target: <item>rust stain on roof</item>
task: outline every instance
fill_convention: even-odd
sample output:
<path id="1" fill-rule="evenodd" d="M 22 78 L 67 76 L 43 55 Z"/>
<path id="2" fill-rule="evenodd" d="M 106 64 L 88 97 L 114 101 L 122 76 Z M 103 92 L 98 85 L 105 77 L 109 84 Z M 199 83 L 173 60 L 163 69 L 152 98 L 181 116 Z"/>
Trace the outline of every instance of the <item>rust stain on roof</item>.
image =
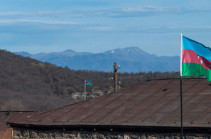
<path id="1" fill-rule="evenodd" d="M 16 122 L 20 124 L 43 125 L 114 125 L 141 126 L 167 126 L 180 127 L 180 81 L 179 79 L 167 79 L 165 80 L 154 80 L 146 82 L 141 84 L 135 85 L 125 89 L 122 89 L 114 93 L 109 94 L 92 99 L 69 105 L 61 108 L 38 114 L 34 116 L 28 117 L 27 120 L 20 120 Z M 184 126 L 189 127 L 211 127 L 211 87 L 210 83 L 205 79 L 183 79 L 183 100 Z"/>

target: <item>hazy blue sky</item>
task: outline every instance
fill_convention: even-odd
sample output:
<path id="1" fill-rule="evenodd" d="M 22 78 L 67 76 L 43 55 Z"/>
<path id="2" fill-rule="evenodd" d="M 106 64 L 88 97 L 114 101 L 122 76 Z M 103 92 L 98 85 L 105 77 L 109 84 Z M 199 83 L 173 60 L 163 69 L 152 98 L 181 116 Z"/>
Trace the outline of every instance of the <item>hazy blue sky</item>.
<path id="1" fill-rule="evenodd" d="M 121 48 L 133 46 L 139 47 L 143 50 L 158 55 L 179 55 L 180 51 L 180 33 L 204 44 L 211 47 L 211 0 L 126 0 L 42 0 L 0 0 L 0 48 L 10 51 L 26 51 L 32 53 L 45 52 L 62 51 L 68 49 L 79 51 L 93 52 L 95 53 L 117 48 Z"/>

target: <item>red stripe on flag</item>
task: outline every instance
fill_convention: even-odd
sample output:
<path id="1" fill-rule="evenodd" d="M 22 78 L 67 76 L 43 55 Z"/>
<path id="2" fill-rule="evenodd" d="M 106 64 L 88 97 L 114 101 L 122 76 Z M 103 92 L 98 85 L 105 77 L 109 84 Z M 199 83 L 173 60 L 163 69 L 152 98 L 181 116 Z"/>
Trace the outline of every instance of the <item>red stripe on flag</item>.
<path id="1" fill-rule="evenodd" d="M 182 49 L 182 63 L 193 63 L 200 64 L 206 69 L 211 69 L 211 61 L 208 60 L 203 57 L 198 56 L 195 52 L 195 51 L 187 49 Z"/>

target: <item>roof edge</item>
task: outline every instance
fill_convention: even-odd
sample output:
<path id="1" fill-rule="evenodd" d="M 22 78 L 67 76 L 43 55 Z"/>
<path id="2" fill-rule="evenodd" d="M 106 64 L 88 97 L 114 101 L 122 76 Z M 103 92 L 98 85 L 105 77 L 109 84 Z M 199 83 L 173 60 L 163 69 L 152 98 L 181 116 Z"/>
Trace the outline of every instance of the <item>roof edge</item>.
<path id="1" fill-rule="evenodd" d="M 56 130 L 54 129 L 61 130 L 65 130 L 90 131 L 96 131 L 115 132 L 144 132 L 163 133 L 180 133 L 181 129 L 181 127 L 171 126 L 139 126 L 121 125 L 43 125 L 27 124 L 23 124 L 11 123 L 7 122 L 7 126 L 8 125 L 14 128 L 24 128 L 38 130 Z M 183 127 L 184 133 L 196 133 L 200 134 L 205 133 L 211 133 L 211 127 Z"/>

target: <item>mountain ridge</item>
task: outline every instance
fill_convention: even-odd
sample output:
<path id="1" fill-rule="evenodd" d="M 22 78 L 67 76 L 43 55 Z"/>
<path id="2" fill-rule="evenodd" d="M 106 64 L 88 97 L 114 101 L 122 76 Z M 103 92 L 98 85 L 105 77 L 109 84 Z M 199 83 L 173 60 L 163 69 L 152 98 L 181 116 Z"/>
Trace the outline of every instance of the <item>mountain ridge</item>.
<path id="1" fill-rule="evenodd" d="M 70 69 L 79 70 L 85 70 L 98 71 L 111 72 L 113 68 L 107 68 L 110 67 L 115 62 L 122 66 L 119 72 L 137 73 L 135 72 L 150 72 L 148 71 L 157 72 L 155 71 L 162 72 L 166 72 L 179 71 L 179 56 L 158 56 L 154 54 L 150 54 L 144 51 L 138 47 L 128 47 L 124 48 L 119 48 L 99 53 L 79 52 L 74 51 L 70 49 L 60 52 L 44 53 L 34 54 L 30 54 L 26 52 L 16 52 L 14 53 L 23 56 L 27 56 L 38 60 L 43 62 L 47 62 L 60 66 L 64 67 L 66 66 L 70 68 Z"/>

